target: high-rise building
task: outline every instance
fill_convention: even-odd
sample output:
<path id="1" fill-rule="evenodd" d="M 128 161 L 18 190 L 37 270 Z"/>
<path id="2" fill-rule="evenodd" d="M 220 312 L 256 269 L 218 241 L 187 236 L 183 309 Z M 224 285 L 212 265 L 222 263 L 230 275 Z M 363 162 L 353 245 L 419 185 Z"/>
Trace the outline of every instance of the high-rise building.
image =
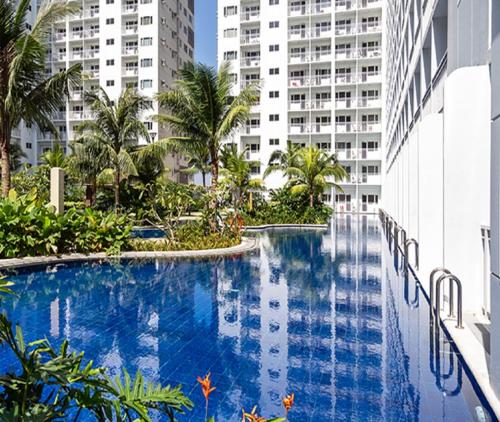
<path id="1" fill-rule="evenodd" d="M 144 114 L 144 121 L 152 139 L 156 140 L 167 135 L 166 129 L 151 119 L 151 115 L 158 113 L 158 105 L 153 99 L 155 93 L 166 90 L 176 80 L 178 71 L 185 63 L 193 60 L 194 40 L 194 0 L 80 0 L 81 12 L 65 18 L 54 25 L 48 57 L 47 70 L 50 74 L 80 62 L 83 70 L 81 85 L 72 91 L 67 106 L 53 117 L 65 149 L 68 141 L 74 139 L 75 127 L 84 120 L 92 117 L 84 101 L 84 92 L 102 87 L 111 98 L 117 98 L 125 88 L 132 87 L 152 99 L 152 108 Z M 36 164 L 41 154 L 52 146 L 55 140 L 52 134 L 33 130 L 31 137 L 23 138 L 23 149 L 28 152 L 31 163 Z M 167 163 L 173 176 L 181 163 L 180 159 L 170 156 Z M 35 1 L 33 7 L 40 7 Z"/>
<path id="2" fill-rule="evenodd" d="M 350 175 L 342 184 L 343 192 L 325 192 L 325 200 L 336 205 L 337 211 L 352 212 L 376 212 L 381 194 L 382 146 L 381 101 L 382 93 L 382 0 L 220 0 L 218 4 L 218 62 L 231 62 L 236 92 L 247 84 L 258 80 L 262 82 L 260 104 L 253 108 L 251 117 L 241 131 L 230 140 L 246 151 L 249 160 L 261 162 L 253 170 L 254 176 L 262 178 L 273 150 L 286 150 L 287 140 L 306 146 L 312 145 L 331 153 L 335 152 Z M 279 173 L 266 178 L 266 188 L 276 188 L 282 186 L 285 180 Z"/>

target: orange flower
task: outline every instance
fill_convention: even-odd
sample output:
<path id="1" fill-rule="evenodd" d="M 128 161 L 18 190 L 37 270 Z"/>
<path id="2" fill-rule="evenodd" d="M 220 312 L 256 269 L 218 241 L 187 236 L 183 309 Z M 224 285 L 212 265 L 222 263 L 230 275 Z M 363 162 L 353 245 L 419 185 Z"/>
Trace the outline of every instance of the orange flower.
<path id="1" fill-rule="evenodd" d="M 211 387 L 210 372 L 206 374 L 205 378 L 197 377 L 197 381 L 201 384 L 203 394 L 206 400 L 208 401 L 209 395 L 217 388 L 215 387 Z"/>
<path id="2" fill-rule="evenodd" d="M 292 393 L 285 397 L 284 397 L 282 401 L 286 411 L 288 413 L 289 410 L 293 407 L 294 401 L 294 393 Z"/>
<path id="3" fill-rule="evenodd" d="M 259 416 L 256 412 L 257 406 L 254 406 L 251 412 L 249 413 L 245 412 L 244 408 L 243 410 L 242 408 L 243 414 L 242 422 L 248 421 L 249 422 L 267 422 L 265 418 L 261 416 Z"/>

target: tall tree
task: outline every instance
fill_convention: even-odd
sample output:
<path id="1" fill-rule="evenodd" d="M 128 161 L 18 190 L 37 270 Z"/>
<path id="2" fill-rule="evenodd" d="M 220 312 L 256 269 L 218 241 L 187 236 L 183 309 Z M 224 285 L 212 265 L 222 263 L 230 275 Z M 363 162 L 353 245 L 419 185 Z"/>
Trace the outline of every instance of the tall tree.
<path id="1" fill-rule="evenodd" d="M 32 2 L 28 0 L 13 2 L 9 0 L 0 0 L 0 135 L 2 191 L 3 196 L 7 196 L 10 189 L 10 169 L 9 162 L 12 132 L 23 119 L 27 125 L 35 125 L 44 130 L 50 130 L 57 137 L 58 133 L 52 121 L 52 114 L 65 104 L 65 98 L 68 94 L 69 87 L 76 84 L 80 77 L 81 66 L 77 64 L 50 77 L 45 73 L 47 41 L 53 23 L 67 15 L 79 10 L 78 4 L 65 0 L 49 0 L 43 3 L 39 11 L 35 22 L 31 29 L 27 28 L 26 17 Z"/>
<path id="2" fill-rule="evenodd" d="M 287 143 L 287 147 L 286 151 L 276 150 L 271 154 L 268 165 L 264 173 L 264 178 L 268 176 L 272 173 L 280 171 L 284 174 L 289 167 L 294 167 L 296 164 L 298 153 L 302 147 L 299 144 L 295 143 L 288 139 Z"/>
<path id="3" fill-rule="evenodd" d="M 342 191 L 341 187 L 335 183 L 343 180 L 347 177 L 347 173 L 343 166 L 339 163 L 336 154 L 330 155 L 315 147 L 310 146 L 300 149 L 297 154 L 297 158 L 294 166 L 286 168 L 285 173 L 289 178 L 288 184 L 291 186 L 291 192 L 295 194 L 307 193 L 309 200 L 309 207 L 314 207 L 315 203 L 320 201 L 320 197 L 327 187 L 335 187 L 337 190 Z"/>
<path id="4" fill-rule="evenodd" d="M 55 143 L 51 149 L 44 153 L 41 157 L 41 162 L 51 168 L 58 167 L 65 167 L 66 163 L 66 158 L 64 150 L 60 143 Z"/>
<path id="5" fill-rule="evenodd" d="M 244 124 L 248 119 L 252 106 L 257 103 L 259 96 L 259 89 L 258 84 L 252 84 L 242 89 L 238 95 L 232 96 L 233 83 L 229 63 L 225 63 L 221 65 L 218 72 L 212 67 L 201 64 L 193 64 L 189 63 L 181 72 L 180 77 L 173 90 L 157 94 L 157 99 L 161 107 L 165 109 L 168 114 L 159 115 L 159 121 L 168 124 L 177 136 L 155 143 L 158 149 L 171 147 L 172 143 L 185 143 L 185 150 L 198 148 L 201 142 L 208 148 L 211 177 L 211 187 L 214 192 L 218 186 L 220 153 L 223 140 L 228 137 Z M 212 209 L 217 206 L 216 202 L 212 202 Z"/>
<path id="6" fill-rule="evenodd" d="M 98 91 L 85 93 L 85 101 L 89 105 L 93 116 L 93 120 L 83 122 L 78 128 L 79 136 L 79 141 L 87 144 L 89 148 L 99 151 L 107 158 L 108 166 L 114 174 L 115 211 L 119 209 L 120 201 L 120 181 L 129 176 L 137 176 L 137 170 L 131 155 L 132 150 L 138 145 L 141 138 L 149 142 L 149 135 L 147 129 L 140 118 L 141 113 L 150 108 L 150 103 L 146 97 L 140 95 L 131 88 L 127 88 L 120 96 L 116 102 L 111 100 L 102 88 Z"/>

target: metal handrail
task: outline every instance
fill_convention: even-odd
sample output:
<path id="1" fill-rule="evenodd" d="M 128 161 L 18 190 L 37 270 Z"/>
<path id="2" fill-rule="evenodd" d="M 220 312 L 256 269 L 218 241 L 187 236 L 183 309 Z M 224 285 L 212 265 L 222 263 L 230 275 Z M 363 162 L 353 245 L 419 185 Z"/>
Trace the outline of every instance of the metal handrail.
<path id="1" fill-rule="evenodd" d="M 463 329 L 463 320 L 462 297 L 462 284 L 460 280 L 455 275 L 451 274 L 443 274 L 438 280 L 436 284 L 436 305 L 435 312 L 436 316 L 439 316 L 439 309 L 441 298 L 441 285 L 444 280 L 449 279 L 450 283 L 450 293 L 451 295 L 449 301 L 450 305 L 450 309 L 449 316 L 452 316 L 453 310 L 453 291 L 451 287 L 454 281 L 457 285 L 457 323 L 456 328 Z"/>
<path id="2" fill-rule="evenodd" d="M 434 279 L 436 274 L 440 272 L 444 273 L 445 274 L 451 274 L 451 272 L 447 269 L 443 267 L 438 267 L 433 270 L 430 274 L 429 281 L 429 291 L 430 307 L 432 315 L 434 312 Z"/>
<path id="3" fill-rule="evenodd" d="M 405 275 L 408 275 L 409 271 L 409 249 L 410 245 L 414 245 L 415 247 L 415 269 L 419 270 L 419 244 L 416 240 L 412 238 L 413 239 L 408 239 L 404 244 L 405 267 L 404 269 L 405 271 Z"/>

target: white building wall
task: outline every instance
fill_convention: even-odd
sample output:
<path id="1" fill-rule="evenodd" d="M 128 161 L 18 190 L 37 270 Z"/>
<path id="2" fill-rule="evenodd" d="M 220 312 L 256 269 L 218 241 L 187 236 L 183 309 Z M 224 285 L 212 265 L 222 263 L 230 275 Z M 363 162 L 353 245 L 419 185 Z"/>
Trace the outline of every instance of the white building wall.
<path id="1" fill-rule="evenodd" d="M 262 178 L 272 152 L 286 149 L 287 140 L 304 145 L 316 145 L 330 153 L 337 152 L 341 163 L 349 169 L 351 176 L 341 185 L 346 193 L 336 198 L 326 191 L 326 199 L 332 204 L 336 199 L 338 211 L 377 212 L 381 190 L 381 161 L 382 139 L 381 109 L 382 87 L 381 78 L 382 0 L 309 1 L 283 0 L 279 1 L 235 0 L 220 0 L 218 4 L 218 64 L 229 59 L 236 82 L 235 93 L 250 80 L 260 79 L 262 84 L 260 104 L 254 108 L 247 126 L 228 141 L 237 143 L 241 149 L 248 148 L 248 160 L 260 161 L 260 167 L 255 169 L 254 177 Z M 274 174 L 265 179 L 267 189 L 274 189 L 283 185 L 285 181 L 281 174 Z M 277 114 L 279 120 L 271 120 Z"/>

